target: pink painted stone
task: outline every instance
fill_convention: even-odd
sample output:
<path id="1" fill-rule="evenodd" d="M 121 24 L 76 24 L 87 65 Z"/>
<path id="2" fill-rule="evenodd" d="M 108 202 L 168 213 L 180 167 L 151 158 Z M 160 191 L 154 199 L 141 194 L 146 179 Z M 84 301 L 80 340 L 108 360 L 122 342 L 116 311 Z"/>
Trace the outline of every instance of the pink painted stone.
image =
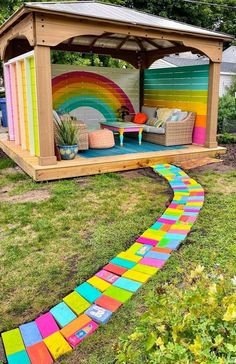
<path id="1" fill-rule="evenodd" d="M 159 218 L 157 221 L 162 223 L 171 225 L 176 223 L 176 220 L 167 219 L 163 218 Z"/>
<path id="2" fill-rule="evenodd" d="M 169 230 L 168 233 L 176 234 L 180 234 L 187 235 L 189 233 L 190 229 L 176 230 L 178 229 L 171 229 L 173 230 Z"/>
<path id="3" fill-rule="evenodd" d="M 96 272 L 96 276 L 97 276 L 102 279 L 112 284 L 118 279 L 121 278 L 118 275 L 114 274 L 103 269 L 97 273 Z"/>
<path id="4" fill-rule="evenodd" d="M 144 258 L 138 263 L 140 264 L 156 267 L 156 268 L 160 268 L 165 264 L 165 260 L 162 260 L 150 258 Z"/>
<path id="5" fill-rule="evenodd" d="M 59 331 L 59 327 L 58 327 L 54 318 L 50 312 L 49 312 L 47 313 L 46 313 L 37 318 L 35 321 L 41 334 L 43 338 L 45 338 L 58 331 Z"/>
<path id="6" fill-rule="evenodd" d="M 159 242 L 159 240 L 156 240 L 140 236 L 136 241 L 137 242 L 144 244 L 153 245 L 151 246 L 156 246 Z"/>

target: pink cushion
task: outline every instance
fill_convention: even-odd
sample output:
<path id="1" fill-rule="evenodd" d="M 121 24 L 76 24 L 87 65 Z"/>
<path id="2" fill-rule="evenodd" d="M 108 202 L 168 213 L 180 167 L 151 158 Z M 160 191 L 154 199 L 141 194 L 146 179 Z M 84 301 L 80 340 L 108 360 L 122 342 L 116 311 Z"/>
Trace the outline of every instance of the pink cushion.
<path id="1" fill-rule="evenodd" d="M 97 130 L 90 132 L 89 133 L 89 147 L 93 149 L 104 149 L 113 147 L 115 144 L 113 132 L 107 129 L 100 129 L 102 130 Z"/>

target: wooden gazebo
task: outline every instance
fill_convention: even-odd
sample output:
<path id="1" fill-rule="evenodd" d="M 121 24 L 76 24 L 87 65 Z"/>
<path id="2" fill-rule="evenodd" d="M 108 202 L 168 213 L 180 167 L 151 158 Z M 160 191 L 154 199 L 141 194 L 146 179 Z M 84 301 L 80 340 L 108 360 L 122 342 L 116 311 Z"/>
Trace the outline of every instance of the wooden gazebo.
<path id="1" fill-rule="evenodd" d="M 91 162 L 87 168 L 77 160 L 72 162 L 71 173 L 69 171 L 70 165 L 66 164 L 67 172 L 63 174 L 64 163 L 57 161 L 55 156 L 52 115 L 52 82 L 50 50 L 56 50 L 103 54 L 127 61 L 140 71 L 140 80 L 142 80 L 142 70 L 147 68 L 156 60 L 166 55 L 189 51 L 205 55 L 209 58 L 209 84 L 207 100 L 207 109 L 206 132 L 204 145 L 199 150 L 193 147 L 190 154 L 204 152 L 210 155 L 220 151 L 217 147 L 216 135 L 220 69 L 223 42 L 232 40 L 231 36 L 215 32 L 118 6 L 90 1 L 36 3 L 26 3 L 3 24 L 0 29 L 0 50 L 1 58 L 11 71 L 12 60 L 17 63 L 25 58 L 34 57 L 34 66 L 29 65 L 29 69 L 36 68 L 32 83 L 34 87 L 37 100 L 34 109 L 35 117 L 37 121 L 38 152 L 34 155 L 30 154 L 26 147 L 22 148 L 21 138 L 0 141 L 0 146 L 24 169 L 36 179 L 48 179 L 94 173 L 112 170 L 118 170 L 138 167 L 152 163 L 158 160 L 158 155 L 144 156 L 134 163 L 134 156 L 131 162 L 122 163 L 122 157 L 118 160 L 113 159 L 109 169 L 108 162 L 105 169 L 96 161 L 96 168 L 91 168 Z M 21 101 L 12 100 L 12 107 L 18 107 L 18 114 L 21 115 Z M 140 86 L 140 106 L 142 103 L 143 94 Z M 168 153 L 166 159 L 162 156 L 161 160 L 168 160 Z M 14 109 L 11 116 L 14 120 Z"/>

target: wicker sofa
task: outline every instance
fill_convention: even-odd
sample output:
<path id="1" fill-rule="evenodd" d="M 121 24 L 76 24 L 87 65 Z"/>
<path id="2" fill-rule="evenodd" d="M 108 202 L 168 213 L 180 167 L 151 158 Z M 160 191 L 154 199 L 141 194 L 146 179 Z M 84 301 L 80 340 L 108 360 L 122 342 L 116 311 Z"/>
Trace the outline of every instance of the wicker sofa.
<path id="1" fill-rule="evenodd" d="M 157 128 L 161 130 L 151 128 L 147 128 L 144 126 L 143 136 L 143 140 L 153 143 L 168 146 L 183 145 L 192 144 L 192 140 L 193 130 L 195 122 L 196 117 L 196 113 L 192 112 L 188 112 L 187 117 L 180 121 L 167 121 L 164 128 Z M 147 108 L 143 107 L 142 111 L 147 113 Z"/>
<path id="2" fill-rule="evenodd" d="M 143 133 L 143 140 L 153 143 L 162 145 L 167 146 L 172 146 L 179 145 L 192 144 L 192 137 L 194 125 L 196 117 L 196 113 L 189 112 L 187 117 L 183 121 L 174 122 L 168 121 L 165 125 L 165 130 L 163 134 L 159 134 L 145 131 Z"/>

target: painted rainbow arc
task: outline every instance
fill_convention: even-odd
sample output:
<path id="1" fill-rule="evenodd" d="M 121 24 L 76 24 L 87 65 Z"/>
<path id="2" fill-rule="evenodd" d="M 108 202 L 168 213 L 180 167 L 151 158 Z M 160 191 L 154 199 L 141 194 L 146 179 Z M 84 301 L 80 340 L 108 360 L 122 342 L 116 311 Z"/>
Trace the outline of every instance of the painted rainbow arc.
<path id="1" fill-rule="evenodd" d="M 131 101 L 125 92 L 113 81 L 102 75 L 97 74 L 93 72 L 81 71 L 74 71 L 72 72 L 67 72 L 53 78 L 52 82 L 53 98 L 53 107 L 58 110 L 61 110 L 65 112 L 70 112 L 80 107 L 84 107 L 85 106 L 93 108 L 100 112 L 106 120 L 114 120 L 117 116 L 117 111 L 123 104 L 129 108 L 130 113 L 135 113 L 134 108 Z"/>

